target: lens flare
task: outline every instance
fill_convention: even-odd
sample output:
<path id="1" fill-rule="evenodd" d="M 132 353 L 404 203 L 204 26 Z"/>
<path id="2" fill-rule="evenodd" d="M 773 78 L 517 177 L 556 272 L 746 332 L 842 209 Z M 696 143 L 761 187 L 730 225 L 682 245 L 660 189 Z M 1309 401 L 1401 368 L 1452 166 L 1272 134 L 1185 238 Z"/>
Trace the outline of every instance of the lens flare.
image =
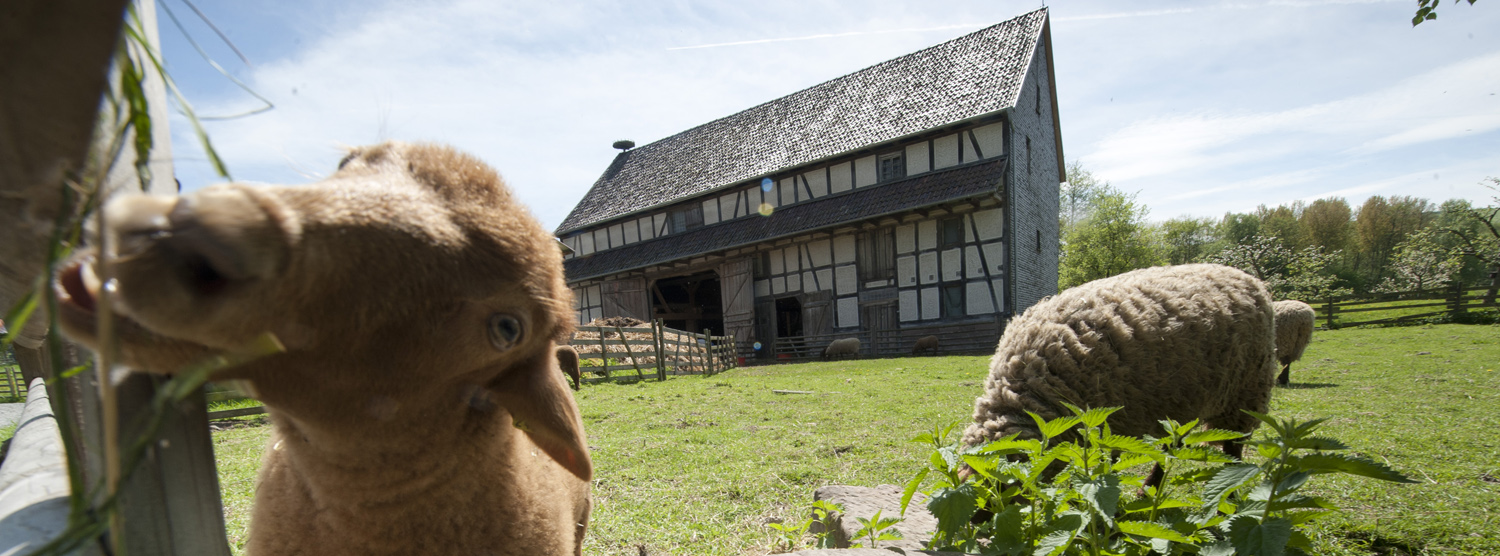
<path id="1" fill-rule="evenodd" d="M 759 214 L 767 217 L 771 216 L 774 211 L 774 207 L 769 203 L 761 203 L 758 210 Z"/>
<path id="2" fill-rule="evenodd" d="M 770 192 L 774 186 L 774 182 L 769 178 L 764 178 L 761 182 L 761 188 L 763 192 Z"/>

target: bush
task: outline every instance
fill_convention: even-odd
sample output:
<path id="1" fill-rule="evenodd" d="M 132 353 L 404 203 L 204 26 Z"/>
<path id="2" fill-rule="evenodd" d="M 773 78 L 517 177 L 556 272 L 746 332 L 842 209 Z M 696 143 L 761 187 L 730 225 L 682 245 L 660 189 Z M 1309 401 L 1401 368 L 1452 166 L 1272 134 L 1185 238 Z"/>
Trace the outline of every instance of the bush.
<path id="1" fill-rule="evenodd" d="M 927 506 L 940 522 L 928 548 L 992 555 L 1115 555 L 1178 554 L 1279 556 L 1305 554 L 1313 548 L 1310 539 L 1296 527 L 1336 510 L 1332 503 L 1300 491 L 1315 474 L 1345 473 L 1398 482 L 1415 482 L 1382 464 L 1340 452 L 1349 448 L 1341 442 L 1312 434 L 1325 419 L 1300 422 L 1252 413 L 1273 431 L 1266 439 L 1246 442 L 1264 459 L 1260 464 L 1236 460 L 1207 445 L 1244 439 L 1241 433 L 1219 430 L 1195 431 L 1198 421 L 1182 424 L 1163 420 L 1163 438 L 1113 436 L 1105 419 L 1119 407 L 1084 410 L 1069 405 L 1075 415 L 1046 421 L 1035 415 L 1042 440 L 1009 437 L 971 448 L 946 440 L 954 425 L 919 436 L 913 441 L 933 444 L 929 463 L 909 481 L 901 504 L 903 513 L 913 493 L 929 475 L 937 475 Z M 1162 466 L 1160 487 L 1142 487 L 1145 477 L 1128 472 L 1147 463 Z M 1134 486 L 1136 496 L 1125 495 Z"/>

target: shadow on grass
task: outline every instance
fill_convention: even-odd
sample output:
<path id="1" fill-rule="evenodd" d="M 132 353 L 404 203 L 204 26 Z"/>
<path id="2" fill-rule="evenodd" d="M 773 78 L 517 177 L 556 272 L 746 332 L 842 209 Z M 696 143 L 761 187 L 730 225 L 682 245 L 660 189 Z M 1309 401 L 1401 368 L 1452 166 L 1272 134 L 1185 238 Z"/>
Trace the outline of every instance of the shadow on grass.
<path id="1" fill-rule="evenodd" d="M 1358 543 L 1368 549 L 1371 554 L 1383 556 L 1413 556 L 1424 553 L 1423 547 L 1417 545 L 1413 545 L 1403 541 L 1391 539 L 1377 534 L 1366 532 L 1351 532 L 1344 535 L 1348 539 Z"/>
<path id="2" fill-rule="evenodd" d="M 1296 382 L 1283 386 L 1278 386 L 1278 388 L 1293 389 L 1317 389 L 1338 387 L 1338 384 L 1326 383 L 1294 383 Z"/>

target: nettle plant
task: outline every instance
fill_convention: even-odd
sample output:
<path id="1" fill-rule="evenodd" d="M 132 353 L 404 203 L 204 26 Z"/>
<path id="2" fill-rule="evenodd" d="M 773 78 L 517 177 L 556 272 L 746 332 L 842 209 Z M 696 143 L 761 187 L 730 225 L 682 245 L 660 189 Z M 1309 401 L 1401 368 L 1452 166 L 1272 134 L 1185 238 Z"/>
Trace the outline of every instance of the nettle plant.
<path id="1" fill-rule="evenodd" d="M 1270 427 L 1265 439 L 1245 441 L 1261 455 L 1261 463 L 1234 460 L 1209 444 L 1244 439 L 1243 433 L 1212 429 L 1197 431 L 1198 422 L 1162 421 L 1165 434 L 1161 438 L 1112 435 L 1105 419 L 1118 408 L 1082 409 L 1069 405 L 1072 415 L 1048 421 L 1034 414 L 1042 439 L 1018 439 L 1015 435 L 971 448 L 947 440 L 955 425 L 936 429 L 912 440 L 934 446 L 928 464 L 908 482 L 902 501 L 903 516 L 912 495 L 929 475 L 936 475 L 927 505 L 940 523 L 927 548 L 990 555 L 1250 555 L 1261 556 L 1304 555 L 1313 549 L 1310 539 L 1296 527 L 1337 510 L 1332 503 L 1301 490 L 1315 474 L 1345 473 L 1394 482 L 1416 482 L 1382 464 L 1342 452 L 1350 448 L 1335 439 L 1313 435 L 1325 418 L 1302 422 L 1249 412 Z M 1164 476 L 1158 487 L 1143 487 L 1145 476 L 1131 472 L 1148 464 L 1160 464 Z"/>

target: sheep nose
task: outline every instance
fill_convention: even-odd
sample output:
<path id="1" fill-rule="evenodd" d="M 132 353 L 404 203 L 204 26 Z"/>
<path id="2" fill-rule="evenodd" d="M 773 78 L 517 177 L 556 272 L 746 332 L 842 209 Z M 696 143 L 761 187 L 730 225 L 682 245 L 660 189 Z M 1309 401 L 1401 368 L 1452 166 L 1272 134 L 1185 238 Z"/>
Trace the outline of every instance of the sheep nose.
<path id="1" fill-rule="evenodd" d="M 232 282 L 271 278 L 277 273 L 288 250 L 276 223 L 251 194 L 238 187 L 220 185 L 179 197 L 128 196 L 114 200 L 106 208 L 106 219 L 114 242 L 109 247 L 122 262 L 151 253 L 163 256 L 187 276 L 201 293 L 211 293 Z"/>

